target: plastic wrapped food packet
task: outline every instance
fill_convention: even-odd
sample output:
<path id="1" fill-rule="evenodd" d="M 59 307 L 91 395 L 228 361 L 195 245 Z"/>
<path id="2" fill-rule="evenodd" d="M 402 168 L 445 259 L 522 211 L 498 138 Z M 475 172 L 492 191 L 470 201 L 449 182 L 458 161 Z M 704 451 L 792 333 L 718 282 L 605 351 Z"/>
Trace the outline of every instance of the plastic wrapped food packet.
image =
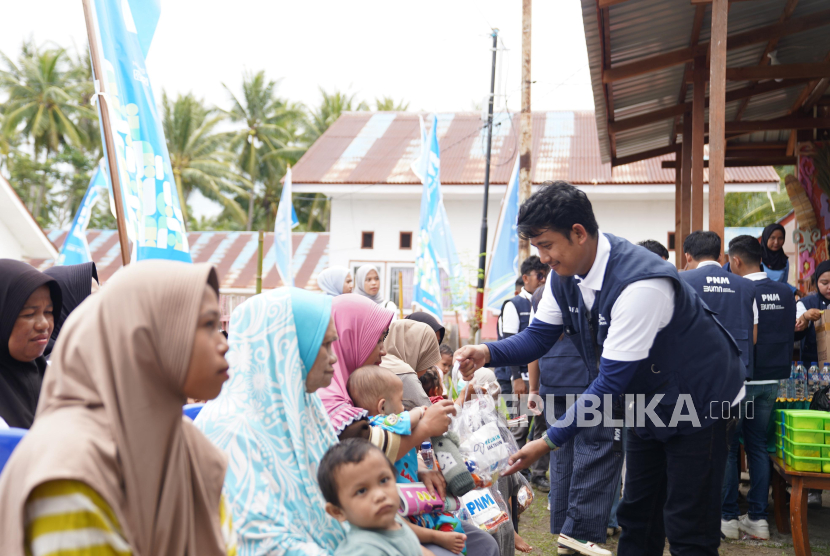
<path id="1" fill-rule="evenodd" d="M 517 513 L 520 515 L 531 505 L 534 499 L 534 494 L 529 482 L 527 480 L 521 473 L 515 473 L 513 476 L 518 483 L 519 487 L 515 495 L 518 508 Z"/>
<path id="2" fill-rule="evenodd" d="M 510 521 L 507 506 L 497 488 L 495 486 L 490 488 L 472 490 L 461 498 L 462 508 L 458 515 L 459 519 L 472 522 L 476 527 L 493 534 L 505 523 Z"/>

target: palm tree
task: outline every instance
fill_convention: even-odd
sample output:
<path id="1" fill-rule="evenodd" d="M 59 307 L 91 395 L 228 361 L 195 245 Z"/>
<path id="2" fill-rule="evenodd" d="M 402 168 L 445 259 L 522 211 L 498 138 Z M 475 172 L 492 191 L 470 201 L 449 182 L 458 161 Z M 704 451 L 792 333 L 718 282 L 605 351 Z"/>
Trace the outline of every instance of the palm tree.
<path id="1" fill-rule="evenodd" d="M 404 111 L 408 110 L 410 103 L 403 101 L 396 102 L 395 100 L 385 95 L 383 98 L 375 98 L 376 111 Z"/>
<path id="2" fill-rule="evenodd" d="M 242 98 L 237 97 L 226 84 L 222 84 L 231 96 L 232 108 L 225 112 L 231 121 L 244 123 L 238 131 L 231 133 L 230 148 L 238 153 L 238 164 L 249 180 L 251 193 L 249 197 L 247 230 L 251 230 L 254 218 L 255 184 L 279 181 L 285 171 L 281 158 L 295 156 L 297 149 L 295 143 L 297 127 L 293 124 L 303 116 L 297 105 L 288 103 L 276 96 L 277 81 L 266 80 L 264 70 L 255 74 L 247 73 L 243 76 Z"/>
<path id="3" fill-rule="evenodd" d="M 190 94 L 180 95 L 173 101 L 163 92 L 162 99 L 163 127 L 174 177 L 179 194 L 184 219 L 187 223 L 187 200 L 193 189 L 197 189 L 206 197 L 221 203 L 235 219 L 245 222 L 245 213 L 238 203 L 226 194 L 247 197 L 248 193 L 240 184 L 250 187 L 250 182 L 237 172 L 233 163 L 234 155 L 225 148 L 229 138 L 228 134 L 214 132 L 217 125 L 224 119 L 223 115 L 204 108 L 203 103 Z"/>
<path id="4" fill-rule="evenodd" d="M 60 149 L 61 145 L 70 144 L 80 147 L 88 141 L 88 135 L 76 124 L 79 118 L 96 118 L 95 110 L 79 102 L 77 74 L 70 69 L 65 49 L 40 49 L 32 43 L 24 43 L 18 65 L 1 52 L 0 57 L 5 63 L 6 69 L 0 71 L 0 86 L 6 90 L 8 97 L 5 108 L 2 132 L 7 135 L 21 132 L 32 141 L 36 160 L 42 152 L 47 157 Z M 41 206 L 45 193 L 45 185 L 38 186 L 29 207 L 35 218 L 40 216 Z"/>
<path id="5" fill-rule="evenodd" d="M 729 227 L 747 227 L 767 225 L 780 219 L 792 210 L 792 205 L 783 183 L 783 176 L 793 172 L 793 166 L 787 167 L 774 167 L 782 180 L 782 184 L 778 193 L 773 193 L 769 195 L 762 193 L 727 193 L 724 202 L 725 225 Z"/>
<path id="6" fill-rule="evenodd" d="M 364 101 L 356 102 L 356 94 L 351 94 L 335 91 L 332 93 L 327 93 L 324 89 L 320 88 L 320 92 L 322 96 L 322 100 L 319 106 L 310 112 L 307 125 L 306 138 L 308 145 L 310 145 L 325 132 L 327 128 L 337 120 L 343 112 L 350 111 L 361 111 L 370 109 Z"/>

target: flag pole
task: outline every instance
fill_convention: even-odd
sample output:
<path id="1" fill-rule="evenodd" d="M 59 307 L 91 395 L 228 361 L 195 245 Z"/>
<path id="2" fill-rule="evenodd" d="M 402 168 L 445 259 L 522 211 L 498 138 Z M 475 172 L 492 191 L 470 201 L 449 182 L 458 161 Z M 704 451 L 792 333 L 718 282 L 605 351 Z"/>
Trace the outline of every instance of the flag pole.
<path id="1" fill-rule="evenodd" d="M 264 241 L 264 230 L 259 230 L 258 235 L 258 248 L 257 263 L 256 286 L 256 293 L 260 294 L 262 290 L 262 281 Z"/>
<path id="2" fill-rule="evenodd" d="M 122 265 L 127 266 L 130 262 L 130 252 L 129 243 L 126 231 L 126 223 L 122 201 L 119 175 L 117 168 L 117 158 L 108 109 L 108 104 L 106 97 L 104 73 L 101 68 L 97 38 L 91 4 L 93 0 L 82 0 L 87 30 L 93 75 L 93 81 L 98 83 L 98 90 L 96 94 L 102 126 L 106 156 L 114 201 L 118 234 L 121 251 Z"/>

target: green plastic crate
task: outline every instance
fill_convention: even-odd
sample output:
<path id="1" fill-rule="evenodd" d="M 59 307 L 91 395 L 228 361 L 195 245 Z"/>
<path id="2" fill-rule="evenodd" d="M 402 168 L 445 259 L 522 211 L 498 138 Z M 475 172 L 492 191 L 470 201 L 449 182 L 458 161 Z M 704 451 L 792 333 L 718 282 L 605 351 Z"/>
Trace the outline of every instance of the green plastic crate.
<path id="1" fill-rule="evenodd" d="M 812 430 L 821 430 L 830 429 L 827 425 L 830 424 L 830 412 L 811 410 L 785 410 L 783 414 L 785 424 L 793 429 Z"/>
<path id="2" fill-rule="evenodd" d="M 812 429 L 794 428 L 782 422 L 781 427 L 780 436 L 795 442 L 811 444 L 830 444 L 830 432 L 823 429 Z"/>
<path id="3" fill-rule="evenodd" d="M 787 438 L 783 438 L 783 449 L 795 456 L 801 457 L 820 458 L 827 458 L 830 462 L 830 445 L 822 443 L 807 443 L 795 442 Z"/>
<path id="4" fill-rule="evenodd" d="M 823 472 L 830 473 L 830 458 L 814 457 L 797 456 L 793 454 L 785 448 L 784 451 L 785 456 L 784 461 L 787 466 L 797 471 L 819 473 Z"/>

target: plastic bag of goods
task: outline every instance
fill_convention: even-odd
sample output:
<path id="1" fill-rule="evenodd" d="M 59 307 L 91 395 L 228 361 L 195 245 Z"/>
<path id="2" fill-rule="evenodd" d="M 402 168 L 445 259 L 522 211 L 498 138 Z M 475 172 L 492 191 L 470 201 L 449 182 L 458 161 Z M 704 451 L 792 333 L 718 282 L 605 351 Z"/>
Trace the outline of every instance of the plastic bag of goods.
<path id="1" fill-rule="evenodd" d="M 459 519 L 470 522 L 480 529 L 493 534 L 504 524 L 510 522 L 507 505 L 496 487 L 472 490 L 461 498 L 461 509 L 457 515 Z"/>
<path id="2" fill-rule="evenodd" d="M 518 484 L 518 488 L 515 495 L 518 509 L 516 514 L 521 515 L 533 502 L 534 498 L 534 494 L 530 484 L 526 478 L 520 473 L 516 473 L 511 477 L 514 477 Z"/>

